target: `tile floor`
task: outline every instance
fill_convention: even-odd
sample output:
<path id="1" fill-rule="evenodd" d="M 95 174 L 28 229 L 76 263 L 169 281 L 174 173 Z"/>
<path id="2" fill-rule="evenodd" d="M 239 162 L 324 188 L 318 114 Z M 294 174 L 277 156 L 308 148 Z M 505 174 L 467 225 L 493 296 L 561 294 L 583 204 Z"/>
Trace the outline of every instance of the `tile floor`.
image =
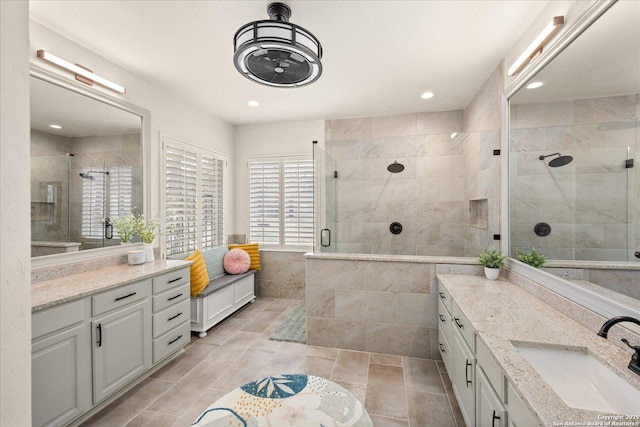
<path id="1" fill-rule="evenodd" d="M 189 426 L 204 409 L 229 391 L 247 382 L 266 376 L 284 373 L 305 373 L 323 377 L 338 383 L 356 395 L 365 405 L 376 427 L 432 427 L 465 426 L 452 392 L 449 378 L 442 363 L 438 361 L 303 345 L 269 340 L 270 335 L 300 301 L 283 299 L 258 298 L 254 304 L 249 304 L 209 332 L 208 336 L 201 339 L 195 334 L 184 353 L 87 421 L 82 426 L 154 426 Z"/>

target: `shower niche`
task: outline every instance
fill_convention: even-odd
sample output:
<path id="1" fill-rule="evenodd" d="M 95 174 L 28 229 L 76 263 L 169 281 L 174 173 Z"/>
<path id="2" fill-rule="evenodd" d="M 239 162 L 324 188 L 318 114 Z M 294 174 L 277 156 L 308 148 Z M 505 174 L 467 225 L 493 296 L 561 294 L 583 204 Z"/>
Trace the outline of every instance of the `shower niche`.
<path id="1" fill-rule="evenodd" d="M 80 251 L 117 245 L 121 243 L 116 235 L 111 240 L 105 235 L 104 218 L 126 215 L 133 210 L 142 214 L 143 206 L 141 116 L 36 77 L 31 76 L 31 237 L 32 257 Z"/>

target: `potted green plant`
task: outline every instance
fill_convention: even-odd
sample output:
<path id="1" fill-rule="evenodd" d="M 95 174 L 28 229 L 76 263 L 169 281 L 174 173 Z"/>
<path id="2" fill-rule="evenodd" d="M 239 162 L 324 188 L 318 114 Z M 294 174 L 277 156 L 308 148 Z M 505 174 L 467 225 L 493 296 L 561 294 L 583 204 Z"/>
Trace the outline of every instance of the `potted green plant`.
<path id="1" fill-rule="evenodd" d="M 152 243 L 156 236 L 160 228 L 160 219 L 156 217 L 148 220 L 141 214 L 137 214 L 134 218 L 133 222 L 134 234 L 140 237 L 144 245 L 145 253 L 145 262 L 151 262 L 155 260 Z"/>
<path id="2" fill-rule="evenodd" d="M 495 280 L 498 278 L 500 270 L 504 265 L 504 261 L 506 257 L 501 250 L 493 249 L 486 249 L 481 253 L 479 255 L 479 261 L 484 267 L 485 276 L 490 280 Z"/>
<path id="3" fill-rule="evenodd" d="M 540 254 L 532 247 L 531 251 L 527 253 L 518 253 L 517 258 L 520 261 L 524 263 L 532 266 L 536 268 L 541 268 L 546 262 L 546 258 L 544 255 Z"/>

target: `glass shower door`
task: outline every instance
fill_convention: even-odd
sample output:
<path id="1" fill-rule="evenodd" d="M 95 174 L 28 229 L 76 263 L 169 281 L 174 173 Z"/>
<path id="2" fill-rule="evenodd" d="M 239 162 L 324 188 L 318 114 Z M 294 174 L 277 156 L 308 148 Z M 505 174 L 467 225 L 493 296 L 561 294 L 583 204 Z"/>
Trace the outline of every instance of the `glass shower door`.
<path id="1" fill-rule="evenodd" d="M 336 226 L 337 204 L 337 169 L 336 162 L 319 144 L 313 143 L 313 153 L 315 173 L 315 187 L 314 191 L 315 205 L 315 221 L 316 238 L 314 244 L 314 252 L 329 253 L 333 253 L 337 252 L 337 233 Z"/>

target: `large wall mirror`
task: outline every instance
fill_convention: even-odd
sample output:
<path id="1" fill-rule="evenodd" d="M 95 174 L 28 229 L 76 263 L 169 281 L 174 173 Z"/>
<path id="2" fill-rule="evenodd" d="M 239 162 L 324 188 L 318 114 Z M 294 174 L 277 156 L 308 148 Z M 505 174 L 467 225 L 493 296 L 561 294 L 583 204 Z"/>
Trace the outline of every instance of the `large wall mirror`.
<path id="1" fill-rule="evenodd" d="M 31 257 L 53 258 L 54 262 L 67 260 L 80 252 L 120 246 L 120 239 L 104 219 L 128 215 L 131 211 L 142 214 L 145 208 L 143 162 L 146 112 L 137 108 L 89 89 L 79 88 L 76 84 L 62 80 L 42 70 L 32 69 L 30 80 L 31 140 Z"/>
<path id="2" fill-rule="evenodd" d="M 509 198 L 509 255 L 515 258 L 519 252 L 527 252 L 533 247 L 548 257 L 550 268 L 546 270 L 594 293 L 640 310 L 640 1 L 619 1 L 613 4 L 602 2 L 587 13 L 593 14 L 595 21 L 583 31 L 574 31 L 575 40 L 566 40 L 567 45 L 548 63 L 510 93 L 508 88 Z M 544 84 L 536 88 L 528 88 L 534 81 Z"/>

